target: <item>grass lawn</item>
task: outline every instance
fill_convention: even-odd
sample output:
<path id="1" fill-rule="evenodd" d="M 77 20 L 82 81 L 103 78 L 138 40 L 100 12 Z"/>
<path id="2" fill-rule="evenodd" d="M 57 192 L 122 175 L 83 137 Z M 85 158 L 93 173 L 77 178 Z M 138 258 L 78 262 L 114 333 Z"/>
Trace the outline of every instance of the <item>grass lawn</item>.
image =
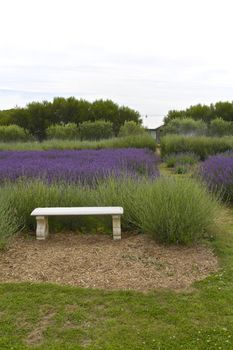
<path id="1" fill-rule="evenodd" d="M 233 305 L 232 301 L 233 287 L 233 222 L 231 209 L 224 215 L 224 230 L 213 243 L 220 259 L 221 269 L 218 273 L 202 281 L 195 284 L 191 290 L 182 292 L 176 292 L 168 290 L 159 290 L 146 294 L 135 292 L 111 292 L 47 284 L 32 284 L 28 283 L 0 285 L 0 349 L 106 349 L 135 349 L 204 349 L 233 349 Z"/>
<path id="2" fill-rule="evenodd" d="M 223 210 L 223 214 L 220 213 L 222 224 L 222 230 L 211 244 L 219 257 L 221 269 L 215 274 L 200 282 L 194 284 L 189 290 L 176 292 L 171 290 L 158 290 L 148 293 L 117 291 L 106 291 L 48 284 L 12 283 L 0 283 L 0 350 L 46 349 L 63 350 L 93 349 L 114 350 L 120 349 L 131 350 L 155 349 L 160 350 L 172 349 L 201 350 L 212 349 L 233 350 L 233 344 L 233 208 Z M 162 174 L 167 175 L 171 174 L 163 165 L 160 170 Z"/>

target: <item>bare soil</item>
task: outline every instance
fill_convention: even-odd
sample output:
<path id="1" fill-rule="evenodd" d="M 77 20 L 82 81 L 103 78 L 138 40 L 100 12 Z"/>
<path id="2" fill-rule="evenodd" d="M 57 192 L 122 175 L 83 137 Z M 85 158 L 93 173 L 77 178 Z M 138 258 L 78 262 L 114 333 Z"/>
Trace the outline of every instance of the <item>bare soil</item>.
<path id="1" fill-rule="evenodd" d="M 199 245 L 192 247 L 168 247 L 156 244 L 151 238 L 144 235 L 125 234 L 121 241 L 113 241 L 111 236 L 97 234 L 88 235 L 67 233 L 63 234 L 53 234 L 45 241 L 37 241 L 34 236 L 16 236 L 6 251 L 0 252 L 0 282 L 26 281 L 35 282 L 50 282 L 84 287 L 117 290 L 133 290 L 146 291 L 158 288 L 186 289 L 195 281 L 201 280 L 218 269 L 218 261 L 212 250 L 203 245 Z"/>

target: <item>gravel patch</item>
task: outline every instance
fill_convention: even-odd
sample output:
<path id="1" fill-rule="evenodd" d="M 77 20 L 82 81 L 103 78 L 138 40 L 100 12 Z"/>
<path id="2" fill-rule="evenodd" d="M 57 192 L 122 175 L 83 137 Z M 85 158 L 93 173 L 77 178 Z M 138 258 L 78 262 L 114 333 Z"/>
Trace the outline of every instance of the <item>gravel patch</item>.
<path id="1" fill-rule="evenodd" d="M 146 291 L 158 288 L 186 289 L 195 281 L 203 279 L 218 269 L 218 261 L 212 250 L 202 245 L 190 247 L 165 246 L 156 244 L 151 238 L 144 235 L 124 234 L 122 241 L 113 241 L 111 236 L 98 234 L 94 235 L 68 233 L 51 234 L 47 241 L 37 241 L 34 236 L 18 236 L 14 238 L 8 250 L 0 252 L 0 282 L 20 282 L 24 281 L 37 282 L 49 282 L 92 288 L 115 290 L 131 290 Z"/>

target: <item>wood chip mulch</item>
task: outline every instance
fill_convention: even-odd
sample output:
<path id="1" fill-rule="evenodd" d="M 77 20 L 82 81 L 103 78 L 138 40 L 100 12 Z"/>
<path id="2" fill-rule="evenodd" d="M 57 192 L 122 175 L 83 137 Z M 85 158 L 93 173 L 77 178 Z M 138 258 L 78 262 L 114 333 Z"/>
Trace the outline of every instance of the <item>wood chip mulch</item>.
<path id="1" fill-rule="evenodd" d="M 167 247 L 157 244 L 149 237 L 142 235 L 126 234 L 121 241 L 113 241 L 111 236 L 98 234 L 94 235 L 67 233 L 65 234 L 53 234 L 45 241 L 37 241 L 34 236 L 16 236 L 6 251 L 0 252 L 0 282 L 20 282 L 24 281 L 37 282 L 52 282 L 64 285 L 65 284 L 84 287 L 117 290 L 131 290 L 146 291 L 161 288 L 183 289 L 187 288 L 195 281 L 201 280 L 218 269 L 218 261 L 211 249 L 201 245 L 190 247 Z"/>

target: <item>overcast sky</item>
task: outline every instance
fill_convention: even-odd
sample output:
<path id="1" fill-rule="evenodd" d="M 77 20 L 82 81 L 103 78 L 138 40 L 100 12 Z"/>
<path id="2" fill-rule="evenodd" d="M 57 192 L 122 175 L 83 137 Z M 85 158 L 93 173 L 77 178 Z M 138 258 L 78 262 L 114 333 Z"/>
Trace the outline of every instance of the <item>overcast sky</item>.
<path id="1" fill-rule="evenodd" d="M 73 96 L 91 101 L 101 98 L 113 100 L 122 105 L 127 105 L 139 111 L 143 116 L 149 115 L 144 124 L 151 127 L 159 125 L 168 110 L 186 108 L 192 104 L 216 102 L 220 100 L 233 100 L 233 0 L 73 0 L 0 0 L 0 109 L 12 108 L 16 105 L 23 106 L 34 100 L 50 100 L 55 96 Z"/>

